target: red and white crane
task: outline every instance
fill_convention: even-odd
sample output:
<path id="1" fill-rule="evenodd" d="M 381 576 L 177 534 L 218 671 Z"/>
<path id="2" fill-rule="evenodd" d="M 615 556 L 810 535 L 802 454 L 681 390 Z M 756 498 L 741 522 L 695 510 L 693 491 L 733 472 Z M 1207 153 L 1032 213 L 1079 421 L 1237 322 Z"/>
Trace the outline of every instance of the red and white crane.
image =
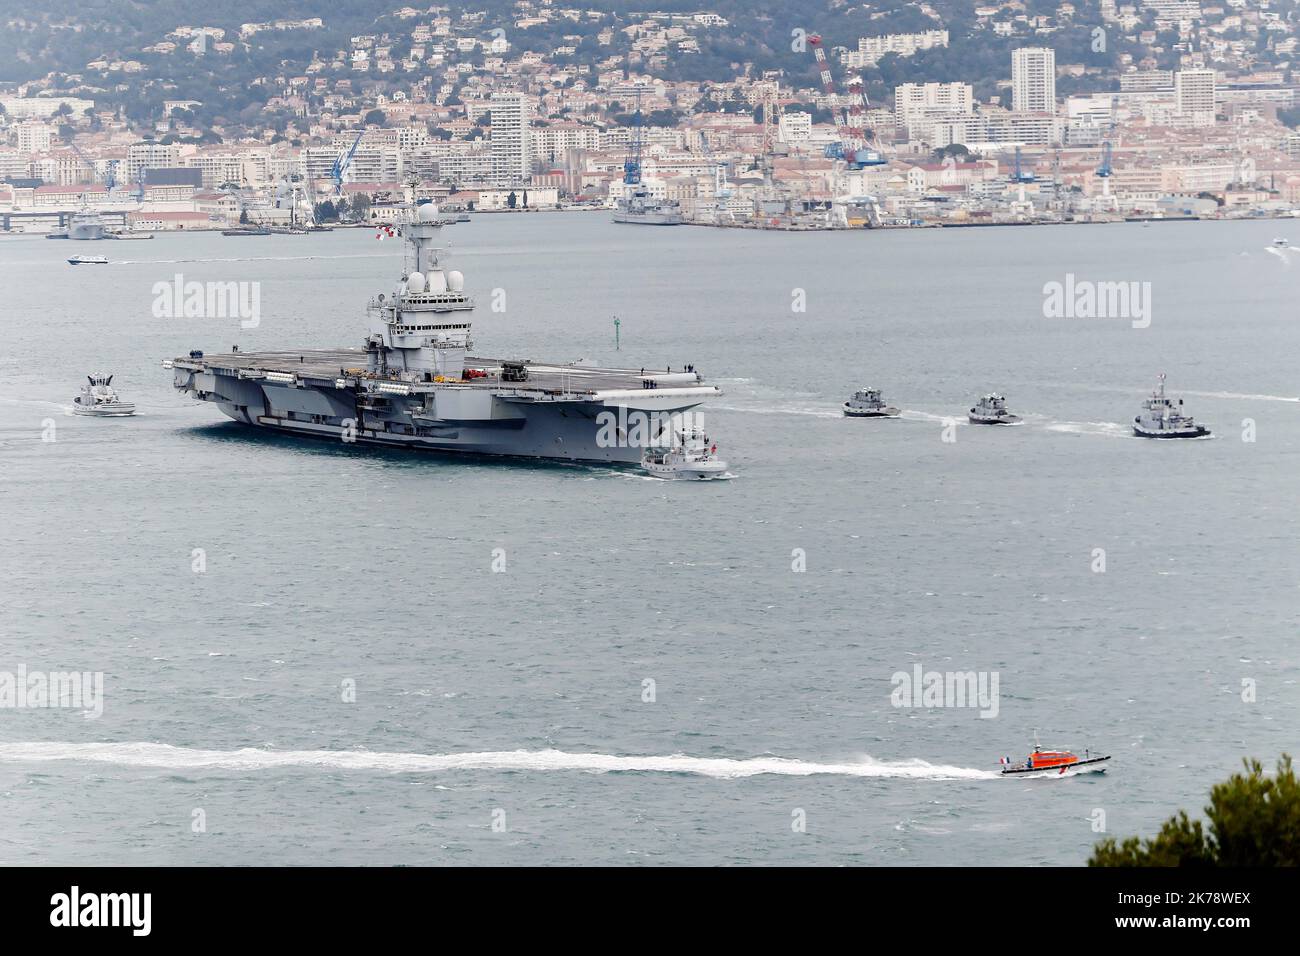
<path id="1" fill-rule="evenodd" d="M 822 38 L 818 35 L 810 35 L 807 40 L 813 51 L 828 104 L 840 138 L 839 142 L 828 147 L 827 156 L 843 159 L 849 169 L 861 169 L 867 166 L 883 165 L 887 162 L 880 153 L 865 148 L 865 112 L 866 98 L 860 79 L 855 78 L 850 81 L 847 113 L 852 122 L 846 120 L 825 53 Z"/>

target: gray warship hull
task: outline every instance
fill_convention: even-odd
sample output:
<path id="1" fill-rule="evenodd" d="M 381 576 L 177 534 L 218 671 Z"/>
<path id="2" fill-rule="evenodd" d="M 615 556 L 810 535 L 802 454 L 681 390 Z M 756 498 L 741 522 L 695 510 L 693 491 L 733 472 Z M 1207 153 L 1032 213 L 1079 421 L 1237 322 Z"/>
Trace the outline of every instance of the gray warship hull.
<path id="1" fill-rule="evenodd" d="M 683 224 L 683 218 L 679 210 L 673 209 L 652 209 L 634 210 L 619 209 L 614 212 L 612 218 L 615 223 L 654 225 L 679 225 Z"/>
<path id="2" fill-rule="evenodd" d="M 502 361 L 467 357 L 466 367 L 486 374 L 479 378 L 455 382 L 415 382 L 365 372 L 366 349 L 331 349 L 272 353 L 238 353 L 169 360 L 176 388 L 199 400 L 215 403 L 226 416 L 246 425 L 297 435 L 406 449 L 614 464 L 639 464 L 644 446 L 653 442 L 668 422 L 720 393 L 716 387 L 700 384 L 696 376 L 660 374 L 582 366 L 529 364 L 527 382 L 502 381 Z M 658 387 L 646 388 L 645 381 L 655 381 Z"/>
<path id="3" fill-rule="evenodd" d="M 75 240 L 100 240 L 105 238 L 106 232 L 102 219 L 96 213 L 85 212 L 74 215 L 71 219 L 66 237 Z"/>
<path id="4" fill-rule="evenodd" d="M 437 235 L 444 224 L 434 203 L 407 205 L 408 214 L 397 226 L 414 253 L 395 290 L 372 299 L 367 307 L 370 328 L 363 347 L 206 355 L 198 350 L 163 363 L 173 371 L 175 388 L 200 400 L 214 403 L 232 420 L 289 434 L 408 449 L 612 464 L 640 464 L 643 449 L 683 430 L 687 412 L 720 392 L 694 372 L 661 372 L 483 358 L 470 355 L 472 298 L 464 292 L 462 273 L 444 268 Z"/>

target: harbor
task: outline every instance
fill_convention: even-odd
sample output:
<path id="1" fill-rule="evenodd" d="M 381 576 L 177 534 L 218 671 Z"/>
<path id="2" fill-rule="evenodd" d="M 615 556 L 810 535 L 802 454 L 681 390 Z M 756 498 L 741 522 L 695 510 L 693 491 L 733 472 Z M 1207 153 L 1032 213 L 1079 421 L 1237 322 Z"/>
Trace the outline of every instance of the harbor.
<path id="1" fill-rule="evenodd" d="M 477 304 L 463 368 L 489 378 L 415 384 L 368 367 L 369 301 L 394 290 L 407 266 L 405 244 L 356 229 L 234 242 L 212 233 L 162 235 L 97 268 L 67 266 L 67 243 L 7 238 L 0 267 L 14 312 L 48 315 L 77 350 L 52 361 L 13 361 L 0 388 L 5 487 L 25 497 L 9 513 L 12 554 L 6 617 L 28 660 L 105 671 L 105 716 L 11 710 L 12 740 L 44 743 L 65 758 L 41 764 L 46 794 L 14 786 L 14 859 L 76 863 L 48 816 L 48 790 L 91 819 L 105 799 L 123 807 L 98 849 L 106 862 L 310 863 L 323 847 L 348 862 L 619 863 L 664 832 L 680 860 L 935 864 L 997 851 L 1008 864 L 1078 863 L 1096 842 L 1087 821 L 1059 813 L 1057 781 L 999 779 L 998 755 L 1026 758 L 1032 727 L 1051 748 L 1113 754 L 1105 774 L 1058 783 L 1104 788 L 1135 811 L 1123 831 L 1159 826 L 1170 793 L 1233 768 L 1244 657 L 1276 659 L 1291 604 L 1293 458 L 1300 439 L 1295 323 L 1281 322 L 1295 290 L 1276 222 L 1218 222 L 1199 228 L 1096 227 L 825 234 L 625 227 L 605 215 L 493 215 L 441 230 Z M 516 383 L 583 397 L 693 365 L 722 393 L 692 410 L 736 481 L 668 482 L 621 463 L 427 453 L 235 423 L 214 404 L 177 391 L 163 358 L 210 368 L 316 382 L 414 384 L 485 396 Z M 1002 675 L 1001 719 L 954 709 L 895 709 L 888 700 L 889 672 L 912 664 L 979 670 L 987 652 Z M 1042 289 L 1068 266 L 1081 279 L 1149 279 L 1156 303 L 1147 329 L 1122 318 L 1045 318 Z M 261 323 L 243 329 L 238 316 L 153 314 L 151 286 L 185 281 L 261 283 Z M 1214 438 L 1184 442 L 1137 439 L 1131 428 L 1159 373 Z M 276 814 L 277 827 L 192 834 L 189 807 L 230 808 L 205 794 L 232 778 L 249 813 Z M 809 816 L 836 844 L 753 834 L 789 828 L 791 786 L 853 813 Z M 79 387 L 101 372 L 136 414 L 104 421 L 70 411 Z M 1253 738 L 1261 751 L 1287 746 L 1286 702 L 1261 694 Z M 992 390 L 1025 422 L 1014 429 L 969 426 L 965 411 Z M 871 387 L 898 418 L 849 420 L 842 403 Z M 1148 487 L 1176 488 L 1183 521 L 1136 503 Z M 498 802 L 531 840 L 511 845 L 486 823 Z M 625 821 L 593 842 L 572 808 Z M 354 826 L 359 813 L 381 804 L 394 831 Z M 271 396 L 311 391 L 261 378 L 243 383 Z M 1024 824 L 1045 842 L 1023 847 L 998 828 Z M 312 823 L 279 811 L 286 802 L 321 807 Z M 1151 679 L 1186 691 L 1177 703 L 1148 693 Z M 527 383 L 502 382 L 505 362 L 526 363 Z M 1204 587 L 1233 574 L 1248 582 L 1241 593 Z M 627 824 L 620 809 L 634 800 L 647 820 Z M 806 290 L 807 313 L 791 312 L 792 289 Z M 356 702 L 340 702 L 344 678 L 356 680 Z M 508 290 L 506 311 L 491 310 L 495 288 Z M 1241 440 L 1248 417 L 1260 440 Z"/>

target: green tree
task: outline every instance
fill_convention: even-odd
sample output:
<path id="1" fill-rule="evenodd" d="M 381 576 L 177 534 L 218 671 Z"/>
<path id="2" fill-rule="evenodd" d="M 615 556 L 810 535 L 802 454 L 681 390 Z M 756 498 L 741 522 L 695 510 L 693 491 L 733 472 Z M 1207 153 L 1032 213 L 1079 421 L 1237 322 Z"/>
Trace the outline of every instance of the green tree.
<path id="1" fill-rule="evenodd" d="M 967 146 L 958 143 L 954 143 L 947 146 L 934 150 L 932 154 L 934 161 L 941 162 L 948 156 L 959 162 L 966 162 L 970 157 L 970 152 Z"/>
<path id="2" fill-rule="evenodd" d="M 1097 845 L 1087 865 L 1102 867 L 1223 867 L 1300 866 L 1300 791 L 1289 754 L 1281 755 L 1275 777 L 1267 778 L 1258 760 L 1243 760 L 1246 770 L 1213 787 L 1205 812 L 1210 824 L 1208 835 L 1201 821 L 1190 820 L 1184 810 L 1165 822 L 1156 838 L 1141 840 L 1134 836 L 1119 843 L 1109 837 Z"/>

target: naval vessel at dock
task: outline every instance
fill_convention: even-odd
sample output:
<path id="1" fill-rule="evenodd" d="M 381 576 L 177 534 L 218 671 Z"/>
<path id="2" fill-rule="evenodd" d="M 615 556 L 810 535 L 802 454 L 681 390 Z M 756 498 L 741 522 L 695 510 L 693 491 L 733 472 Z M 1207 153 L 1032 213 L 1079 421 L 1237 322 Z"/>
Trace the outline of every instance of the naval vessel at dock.
<path id="1" fill-rule="evenodd" d="M 721 392 L 695 372 L 660 372 L 470 356 L 472 298 L 465 293 L 462 274 L 443 269 L 437 242 L 442 222 L 434 203 L 413 206 L 400 229 L 414 259 L 394 293 L 371 300 L 369 333 L 362 347 L 212 354 L 197 351 L 162 363 L 173 371 L 175 388 L 199 400 L 213 402 L 234 421 L 291 434 L 394 447 L 589 462 L 640 464 L 643 450 L 681 427 L 681 416 Z"/>

